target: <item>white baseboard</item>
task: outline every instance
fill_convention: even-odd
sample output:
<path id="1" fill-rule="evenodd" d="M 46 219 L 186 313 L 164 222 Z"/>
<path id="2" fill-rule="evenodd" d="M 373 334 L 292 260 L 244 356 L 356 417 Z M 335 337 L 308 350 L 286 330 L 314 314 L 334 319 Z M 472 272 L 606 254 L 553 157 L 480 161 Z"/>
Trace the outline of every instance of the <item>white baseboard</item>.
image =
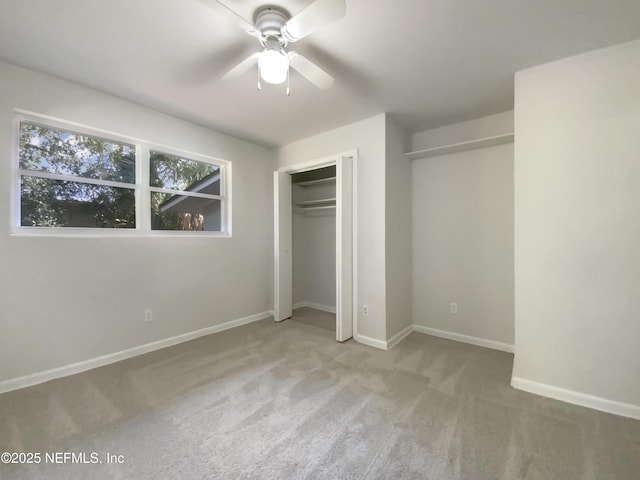
<path id="1" fill-rule="evenodd" d="M 360 343 L 384 350 L 389 350 L 399 343 L 413 331 L 455 341 L 512 353 L 514 352 L 514 346 L 512 345 L 491 340 L 454 333 L 414 324 L 407 327 L 387 341 L 384 341 L 361 335 L 359 335 L 354 339 Z"/>
<path id="2" fill-rule="evenodd" d="M 362 335 L 358 335 L 353 338 L 359 343 L 383 350 L 388 350 L 392 348 L 403 340 L 407 336 L 414 331 L 413 325 L 409 325 L 391 338 L 390 340 L 386 341 L 379 340 L 374 338 Z"/>
<path id="3" fill-rule="evenodd" d="M 391 349 L 403 340 L 407 336 L 414 331 L 413 325 L 409 325 L 391 338 L 386 342 L 387 346 L 386 350 L 387 349 Z"/>
<path id="4" fill-rule="evenodd" d="M 263 312 L 183 334 L 98 357 L 57 368 L 8 380 L 0 381 L 0 393 L 6 392 L 23 388 L 46 382 L 55 379 L 79 373 L 164 348 L 198 338 L 207 335 L 219 332 L 254 322 L 275 315 L 272 310 Z"/>
<path id="5" fill-rule="evenodd" d="M 511 386 L 516 389 L 573 404 L 613 414 L 640 420 L 640 406 L 606 399 L 599 397 L 559 387 L 549 385 L 517 377 L 513 377 L 511 381 Z"/>
<path id="6" fill-rule="evenodd" d="M 514 353 L 514 346 L 510 344 L 499 342 L 492 340 L 455 333 L 414 324 L 412 329 L 417 332 L 438 337 L 488 348 L 502 351 L 510 353 Z"/>
<path id="7" fill-rule="evenodd" d="M 294 304 L 293 307 L 293 311 L 300 308 L 307 307 L 326 312 L 336 314 L 336 308 L 334 305 L 333 307 L 306 301 L 302 301 Z"/>
<path id="8" fill-rule="evenodd" d="M 387 350 L 387 342 L 376 339 L 362 335 L 358 335 L 353 339 L 357 341 L 356 342 L 383 350 Z"/>

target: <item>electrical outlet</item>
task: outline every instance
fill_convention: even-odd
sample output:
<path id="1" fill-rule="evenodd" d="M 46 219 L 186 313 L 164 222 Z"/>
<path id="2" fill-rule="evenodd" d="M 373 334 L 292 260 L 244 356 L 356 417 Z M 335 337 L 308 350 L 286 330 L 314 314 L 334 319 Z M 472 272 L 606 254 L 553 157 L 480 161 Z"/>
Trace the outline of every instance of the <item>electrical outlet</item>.
<path id="1" fill-rule="evenodd" d="M 144 314 L 144 320 L 146 323 L 151 322 L 152 322 L 153 318 L 153 313 L 152 309 L 145 309 Z"/>
<path id="2" fill-rule="evenodd" d="M 369 314 L 369 310 L 367 305 L 363 305 L 362 308 L 362 312 L 363 316 L 368 316 Z"/>
<path id="3" fill-rule="evenodd" d="M 459 313 L 458 312 L 458 304 L 456 303 L 450 303 L 450 313 L 455 314 Z"/>

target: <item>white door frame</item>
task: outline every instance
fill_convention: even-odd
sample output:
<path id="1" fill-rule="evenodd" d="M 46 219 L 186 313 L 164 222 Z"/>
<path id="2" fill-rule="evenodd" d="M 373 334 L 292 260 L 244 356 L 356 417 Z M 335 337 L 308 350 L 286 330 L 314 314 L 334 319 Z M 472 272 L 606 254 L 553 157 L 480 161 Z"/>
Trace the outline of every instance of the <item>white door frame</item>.
<path id="1" fill-rule="evenodd" d="M 348 151 L 310 161 L 282 167 L 275 171 L 273 175 L 298 173 L 339 164 L 342 158 L 348 158 L 352 161 L 351 184 L 351 203 L 352 207 L 351 218 L 352 239 L 351 252 L 342 252 L 340 242 L 338 241 L 341 229 L 340 221 L 340 213 L 336 210 L 336 308 L 341 304 L 341 286 L 345 283 L 338 273 L 344 271 L 337 262 L 349 262 L 351 266 L 351 274 L 347 281 L 351 282 L 351 301 L 352 309 L 351 314 L 353 338 L 357 338 L 357 316 L 358 312 L 357 303 L 358 282 L 357 273 L 357 168 L 358 149 Z M 278 209 L 279 203 L 278 198 L 274 198 L 275 211 L 274 216 L 274 304 L 276 321 L 280 317 L 278 299 L 280 295 L 279 288 L 280 277 L 278 257 L 279 247 L 279 220 Z M 343 192 L 340 186 L 342 181 L 336 180 L 336 206 L 341 205 Z M 337 339 L 341 338 L 340 326 L 337 324 L 336 335 Z M 279 193 L 274 188 L 274 197 Z M 340 175 L 338 167 L 335 175 Z"/>
<path id="2" fill-rule="evenodd" d="M 293 218 L 292 205 L 292 177 L 287 173 L 275 171 L 274 176 L 274 321 L 279 322 L 292 316 L 292 295 L 293 291 L 292 264 L 292 222 Z"/>

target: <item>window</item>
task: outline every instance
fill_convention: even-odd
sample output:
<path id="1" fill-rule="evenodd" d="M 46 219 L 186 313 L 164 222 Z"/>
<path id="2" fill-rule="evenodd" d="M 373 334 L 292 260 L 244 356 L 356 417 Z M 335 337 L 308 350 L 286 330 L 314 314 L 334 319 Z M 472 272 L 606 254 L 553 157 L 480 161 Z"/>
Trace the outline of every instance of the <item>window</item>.
<path id="1" fill-rule="evenodd" d="M 21 116 L 19 126 L 18 165 L 16 183 L 18 187 L 15 230 L 20 233 L 83 233 L 99 232 L 111 234 L 113 230 L 126 230 L 133 234 L 207 232 L 228 235 L 230 231 L 226 180 L 228 162 L 157 146 L 88 129 L 67 128 L 63 122 L 53 122 L 51 126 L 35 117 Z"/>
<path id="2" fill-rule="evenodd" d="M 220 167 L 212 164 L 188 159 L 151 150 L 150 154 L 151 226 L 152 230 L 190 230 L 221 231 L 221 182 Z"/>
<path id="3" fill-rule="evenodd" d="M 20 127 L 19 167 L 20 171 L 20 226 L 47 227 L 126 228 L 135 228 L 135 146 L 114 142 L 86 135 L 56 129 L 22 121 Z"/>

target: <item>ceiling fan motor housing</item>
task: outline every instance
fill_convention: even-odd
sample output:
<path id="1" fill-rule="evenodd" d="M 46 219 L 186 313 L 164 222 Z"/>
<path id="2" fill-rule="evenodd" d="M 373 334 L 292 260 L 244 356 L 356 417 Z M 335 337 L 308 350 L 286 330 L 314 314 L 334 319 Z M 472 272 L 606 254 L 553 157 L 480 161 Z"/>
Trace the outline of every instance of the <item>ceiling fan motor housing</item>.
<path id="1" fill-rule="evenodd" d="M 285 11 L 271 7 L 267 7 L 258 11 L 255 18 L 255 27 L 261 34 L 261 42 L 266 48 L 270 47 L 266 44 L 271 42 L 271 48 L 273 48 L 272 40 L 277 40 L 281 47 L 286 46 L 287 42 L 281 32 L 283 27 L 289 19 L 290 17 Z"/>

